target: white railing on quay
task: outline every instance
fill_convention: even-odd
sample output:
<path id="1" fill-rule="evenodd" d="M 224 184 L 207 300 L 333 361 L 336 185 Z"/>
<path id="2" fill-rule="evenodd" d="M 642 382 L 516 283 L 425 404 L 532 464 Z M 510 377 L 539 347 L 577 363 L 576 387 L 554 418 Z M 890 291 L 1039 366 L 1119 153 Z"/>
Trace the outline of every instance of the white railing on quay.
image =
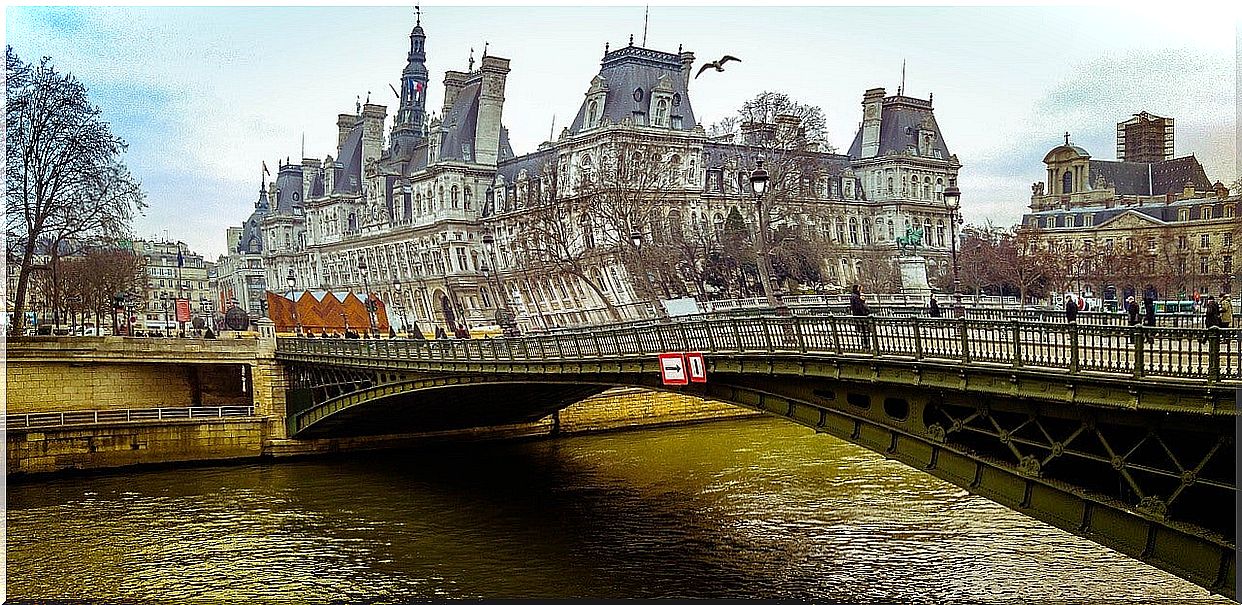
<path id="1" fill-rule="evenodd" d="M 133 422 L 143 422 L 169 420 L 200 420 L 254 416 L 254 406 L 215 406 L 213 407 L 172 407 L 107 410 L 80 410 L 56 412 L 41 412 L 21 414 L 5 414 L 5 425 L 7 429 L 30 428 L 52 428 L 56 427 Z"/>

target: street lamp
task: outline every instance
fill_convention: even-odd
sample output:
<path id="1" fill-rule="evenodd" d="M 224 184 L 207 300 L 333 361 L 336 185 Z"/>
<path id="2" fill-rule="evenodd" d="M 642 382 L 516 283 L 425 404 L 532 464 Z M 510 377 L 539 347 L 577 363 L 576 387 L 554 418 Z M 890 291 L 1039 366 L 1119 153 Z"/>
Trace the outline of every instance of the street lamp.
<path id="1" fill-rule="evenodd" d="M 290 294 L 290 298 L 292 305 L 292 313 L 295 324 L 295 331 L 300 336 L 302 331 L 296 308 L 297 301 L 294 296 L 294 290 L 296 283 L 296 277 L 293 268 L 291 267 L 288 272 L 287 278 Z"/>
<path id="2" fill-rule="evenodd" d="M 369 281 L 367 273 L 368 268 L 365 259 L 360 259 L 358 263 L 357 267 L 362 276 L 364 283 L 364 305 L 368 314 L 369 326 L 371 334 L 377 332 L 376 320 L 374 310 L 374 306 L 370 296 L 369 285 Z"/>
<path id="3" fill-rule="evenodd" d="M 495 252 L 495 239 L 491 232 L 483 234 L 482 242 L 489 257 L 491 266 L 496 277 L 497 285 L 497 295 L 500 299 L 501 305 L 497 310 L 497 320 L 504 336 L 519 336 L 515 321 L 515 315 L 510 307 L 508 292 L 504 284 Z"/>
<path id="4" fill-rule="evenodd" d="M 961 298 L 956 233 L 957 214 L 960 204 L 961 193 L 954 180 L 950 180 L 949 186 L 943 193 L 945 205 L 950 214 L 951 244 L 951 255 L 953 275 L 953 292 L 955 304 L 955 315 L 960 317 L 964 315 L 961 303 Z"/>
<path id="5" fill-rule="evenodd" d="M 767 250 L 767 213 L 763 206 L 763 202 L 769 179 L 769 173 L 763 168 L 764 160 L 760 156 L 756 163 L 756 168 L 751 172 L 750 181 L 755 196 L 758 219 L 758 235 L 756 239 L 758 258 L 757 264 L 760 272 L 760 280 L 764 295 L 770 308 L 780 313 L 785 309 L 783 302 L 778 303 L 772 291 L 769 265 L 770 261 Z"/>
<path id="6" fill-rule="evenodd" d="M 392 287 L 395 294 L 393 298 L 405 332 L 408 339 L 410 331 L 406 315 L 406 311 L 401 294 L 402 288 L 400 281 L 394 276 Z"/>
<path id="7" fill-rule="evenodd" d="M 161 332 L 168 332 L 169 328 L 169 319 L 168 315 L 169 305 L 168 293 L 165 291 L 160 293 L 161 306 L 163 310 L 164 320 L 162 327 Z"/>

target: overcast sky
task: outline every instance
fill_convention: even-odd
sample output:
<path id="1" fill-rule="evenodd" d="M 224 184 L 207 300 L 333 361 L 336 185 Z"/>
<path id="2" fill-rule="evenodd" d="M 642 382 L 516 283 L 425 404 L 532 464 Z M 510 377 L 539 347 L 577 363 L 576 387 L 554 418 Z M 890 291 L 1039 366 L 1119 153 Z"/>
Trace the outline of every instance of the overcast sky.
<path id="1" fill-rule="evenodd" d="M 1015 223 L 1029 201 L 1031 183 L 1043 177 L 1042 157 L 1066 132 L 1097 159 L 1115 159 L 1115 124 L 1142 110 L 1176 118 L 1176 154 L 1199 156 L 1212 180 L 1236 179 L 1237 14 L 1183 2 L 1177 10 L 1121 4 L 1086 7 L 693 7 L 651 6 L 646 47 L 674 53 L 681 44 L 702 62 L 730 53 L 743 60 L 691 82 L 691 103 L 700 122 L 713 124 L 762 90 L 775 90 L 824 108 L 834 145 L 846 150 L 860 124 L 862 91 L 880 85 L 895 94 L 906 61 L 906 94 L 923 98 L 933 93 L 937 119 L 948 147 L 961 161 L 962 208 L 967 222 Z M 353 112 L 356 95 L 389 106 L 390 121 L 397 102 L 387 85 L 399 83 L 414 21 L 413 7 L 154 7 L 7 7 L 6 40 L 26 62 L 50 55 L 58 69 L 75 74 L 130 147 L 125 160 L 144 185 L 150 207 L 136 225 L 137 236 L 179 238 L 211 260 L 225 251 L 225 227 L 242 223 L 252 210 L 259 186 L 260 162 L 299 161 L 303 136 L 308 157 L 335 154 L 337 113 Z M 511 59 L 503 118 L 517 154 L 528 153 L 573 118 L 608 43 L 614 48 L 642 39 L 644 5 L 602 7 L 508 7 L 423 5 L 430 84 L 428 110 L 439 111 L 445 69 L 465 70 L 470 49 Z"/>

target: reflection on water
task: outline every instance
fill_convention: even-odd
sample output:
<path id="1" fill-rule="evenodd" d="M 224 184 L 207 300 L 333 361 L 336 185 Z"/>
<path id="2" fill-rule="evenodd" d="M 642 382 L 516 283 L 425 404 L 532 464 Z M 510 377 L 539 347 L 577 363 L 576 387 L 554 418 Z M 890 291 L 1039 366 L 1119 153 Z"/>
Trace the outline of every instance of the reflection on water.
<path id="1" fill-rule="evenodd" d="M 10 484 L 8 520 L 8 594 L 11 598 L 163 596 L 172 599 L 279 600 L 445 597 L 816 597 L 849 600 L 947 600 L 1004 601 L 1067 598 L 1227 602 L 1175 577 L 1038 522 L 846 443 L 779 420 L 764 419 L 517 443 L 471 444 L 279 463 L 147 471 Z"/>

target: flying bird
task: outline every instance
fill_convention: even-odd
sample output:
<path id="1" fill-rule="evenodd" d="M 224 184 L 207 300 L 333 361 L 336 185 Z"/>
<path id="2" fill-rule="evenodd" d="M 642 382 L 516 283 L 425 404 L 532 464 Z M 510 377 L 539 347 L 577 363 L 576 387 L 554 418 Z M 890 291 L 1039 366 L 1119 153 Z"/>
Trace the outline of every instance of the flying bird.
<path id="1" fill-rule="evenodd" d="M 741 60 L 730 55 L 725 55 L 717 61 L 703 64 L 696 75 L 696 79 L 705 71 L 709 68 L 714 67 L 717 72 L 722 72 L 724 64 L 729 61 L 734 61 L 741 62 Z"/>

